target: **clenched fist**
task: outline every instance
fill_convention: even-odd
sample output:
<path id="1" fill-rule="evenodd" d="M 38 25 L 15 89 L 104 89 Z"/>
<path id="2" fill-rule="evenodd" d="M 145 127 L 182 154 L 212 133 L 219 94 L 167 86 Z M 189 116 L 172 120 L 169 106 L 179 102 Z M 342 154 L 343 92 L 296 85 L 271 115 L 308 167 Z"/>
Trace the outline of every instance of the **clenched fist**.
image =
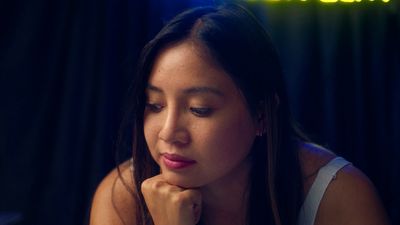
<path id="1" fill-rule="evenodd" d="M 198 190 L 192 189 L 185 189 L 168 183 L 163 179 L 162 175 L 157 175 L 146 180 L 142 183 L 141 188 L 142 193 L 144 196 L 145 201 L 155 225 L 194 225 L 199 222 L 201 211 L 201 194 Z"/>

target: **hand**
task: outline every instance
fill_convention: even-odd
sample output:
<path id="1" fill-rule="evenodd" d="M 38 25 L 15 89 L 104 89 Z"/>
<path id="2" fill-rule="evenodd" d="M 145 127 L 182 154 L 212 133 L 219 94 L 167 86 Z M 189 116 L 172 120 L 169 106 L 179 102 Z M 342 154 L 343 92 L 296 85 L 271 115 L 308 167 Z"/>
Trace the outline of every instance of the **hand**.
<path id="1" fill-rule="evenodd" d="M 199 222 L 201 211 L 201 194 L 198 190 L 192 189 L 185 189 L 168 183 L 163 179 L 162 175 L 157 175 L 144 181 L 141 186 L 141 190 L 147 206 L 155 225 L 194 225 Z"/>

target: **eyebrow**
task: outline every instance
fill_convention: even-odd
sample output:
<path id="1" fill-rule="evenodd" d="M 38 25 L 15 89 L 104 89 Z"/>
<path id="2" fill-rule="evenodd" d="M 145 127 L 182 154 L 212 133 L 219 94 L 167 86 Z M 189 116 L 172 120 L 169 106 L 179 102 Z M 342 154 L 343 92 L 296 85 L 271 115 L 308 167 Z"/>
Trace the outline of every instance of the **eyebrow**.
<path id="1" fill-rule="evenodd" d="M 202 93 L 209 94 L 209 93 L 222 97 L 224 97 L 224 94 L 219 90 L 215 88 L 206 86 L 195 86 L 183 90 L 183 93 L 189 95 L 204 94 Z M 147 87 L 148 90 L 160 93 L 163 93 L 163 90 L 160 88 L 150 84 Z"/>

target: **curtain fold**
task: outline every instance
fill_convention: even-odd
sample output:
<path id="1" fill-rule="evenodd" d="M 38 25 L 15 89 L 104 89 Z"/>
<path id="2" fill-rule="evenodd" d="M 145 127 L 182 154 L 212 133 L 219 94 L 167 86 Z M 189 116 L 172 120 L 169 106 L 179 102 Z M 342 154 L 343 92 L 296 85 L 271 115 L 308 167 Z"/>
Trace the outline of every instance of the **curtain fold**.
<path id="1" fill-rule="evenodd" d="M 98 183 L 114 166 L 117 132 L 123 113 L 125 94 L 134 75 L 134 66 L 141 49 L 172 16 L 189 7 L 224 1 L 171 1 L 85 0 L 35 1 L 21 0 L 0 3 L 0 91 L 2 100 L 0 115 L 0 212 L 20 212 L 23 219 L 18 224 L 86 224 L 92 196 Z M 399 224 L 400 197 L 396 194 L 400 188 L 400 143 L 400 10 L 400 2 L 391 1 L 387 4 L 361 4 L 328 6 L 316 2 L 285 4 L 251 3 L 249 7 L 269 30 L 281 57 L 292 110 L 296 119 L 313 140 L 333 150 L 351 161 L 371 178 L 380 194 L 394 224 Z"/>

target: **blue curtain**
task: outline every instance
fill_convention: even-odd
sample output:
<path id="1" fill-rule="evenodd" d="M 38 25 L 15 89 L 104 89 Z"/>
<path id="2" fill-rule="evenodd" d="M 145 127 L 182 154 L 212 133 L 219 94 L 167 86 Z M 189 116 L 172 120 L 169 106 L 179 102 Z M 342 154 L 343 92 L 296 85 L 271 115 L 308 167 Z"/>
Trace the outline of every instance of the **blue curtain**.
<path id="1" fill-rule="evenodd" d="M 199 5 L 218 4 L 224 1 L 182 1 L 160 0 L 140 1 L 118 0 L 21 0 L 0 2 L 0 91 L 1 95 L 0 130 L 0 220 L 18 224 L 43 225 L 86 224 L 91 199 L 96 187 L 103 177 L 115 166 L 115 145 L 118 128 L 123 112 L 123 104 L 126 92 L 133 75 L 132 71 L 141 49 L 171 17 L 184 9 Z M 284 68 L 292 109 L 297 120 L 312 139 L 342 155 L 364 171 L 375 184 L 394 224 L 399 224 L 400 198 L 397 193 L 400 188 L 399 174 L 400 148 L 400 3 L 393 0 L 386 4 L 378 2 L 330 5 L 311 0 L 307 2 L 294 1 L 271 4 L 259 2 L 249 4 L 250 9 L 257 15 L 270 32 L 280 54 Z M 3 215 L 18 215 L 12 219 Z"/>

